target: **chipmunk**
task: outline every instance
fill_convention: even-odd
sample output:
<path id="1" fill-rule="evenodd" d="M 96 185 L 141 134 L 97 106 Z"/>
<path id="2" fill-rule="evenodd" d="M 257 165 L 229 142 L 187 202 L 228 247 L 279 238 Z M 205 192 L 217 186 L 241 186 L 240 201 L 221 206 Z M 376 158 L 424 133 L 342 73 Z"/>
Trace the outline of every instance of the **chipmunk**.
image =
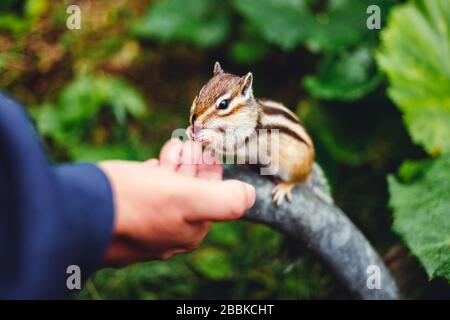
<path id="1" fill-rule="evenodd" d="M 283 105 L 274 101 L 258 99 L 254 97 L 252 88 L 253 76 L 251 72 L 242 77 L 229 73 L 225 73 L 217 61 L 214 66 L 213 76 L 203 87 L 193 101 L 190 112 L 190 125 L 187 130 L 188 136 L 193 140 L 209 146 L 217 153 L 230 154 L 237 156 L 244 154 L 246 163 L 253 161 L 260 165 L 267 165 L 267 160 L 273 160 L 275 155 L 269 152 L 265 160 L 259 151 L 273 144 L 268 137 L 272 134 L 259 134 L 257 130 L 264 129 L 270 130 L 278 129 L 278 170 L 273 174 L 279 181 L 272 191 L 273 200 L 278 207 L 285 198 L 290 202 L 292 201 L 292 190 L 297 184 L 305 182 L 308 178 L 312 170 L 315 153 L 312 140 L 298 118 L 293 112 Z M 249 156 L 247 151 L 254 146 L 258 151 L 256 158 Z M 228 132 L 235 132 L 226 142 L 224 138 Z"/>

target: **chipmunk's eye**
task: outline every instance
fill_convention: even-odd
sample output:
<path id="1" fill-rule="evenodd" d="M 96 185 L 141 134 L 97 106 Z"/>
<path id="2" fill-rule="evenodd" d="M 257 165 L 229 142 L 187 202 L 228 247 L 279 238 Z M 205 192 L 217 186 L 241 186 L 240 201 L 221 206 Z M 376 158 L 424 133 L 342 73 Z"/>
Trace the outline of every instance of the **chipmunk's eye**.
<path id="1" fill-rule="evenodd" d="M 224 110 L 228 108 L 230 100 L 229 99 L 225 99 L 223 100 L 219 103 L 219 104 L 217 108 L 221 110 Z"/>

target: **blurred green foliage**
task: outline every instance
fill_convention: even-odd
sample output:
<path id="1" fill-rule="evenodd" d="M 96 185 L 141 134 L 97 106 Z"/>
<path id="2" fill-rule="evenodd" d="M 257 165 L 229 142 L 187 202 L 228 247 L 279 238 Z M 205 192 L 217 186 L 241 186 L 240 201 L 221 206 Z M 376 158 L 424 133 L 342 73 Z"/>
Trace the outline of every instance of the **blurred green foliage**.
<path id="1" fill-rule="evenodd" d="M 54 161 L 95 161 L 112 158 L 143 160 L 157 155 L 160 147 L 173 130 L 187 125 L 189 107 L 198 90 L 211 75 L 214 61 L 220 60 L 226 71 L 242 74 L 250 70 L 254 73 L 255 95 L 284 102 L 298 113 L 315 140 L 318 162 L 324 167 L 331 184 L 336 202 L 361 229 L 382 254 L 388 252 L 401 242 L 391 230 L 392 208 L 394 212 L 394 227 L 431 276 L 448 276 L 449 250 L 447 159 L 449 116 L 449 4 L 444 0 L 419 1 L 406 5 L 394 0 L 151 0 L 126 2 L 120 0 L 76 1 L 82 12 L 82 30 L 65 29 L 66 9 L 72 1 L 26 0 L 5 0 L 0 3 L 0 86 L 28 105 Z M 346 298 L 348 294 L 310 253 L 267 227 L 243 222 L 215 224 L 203 245 L 197 251 L 162 262 L 141 263 L 122 269 L 105 269 L 96 273 L 76 297 L 84 299 L 120 298 L 129 299 L 190 298 Z M 408 284 L 415 297 L 444 297 L 450 295 L 449 286 L 438 279 L 429 283 L 418 267 L 399 274 L 420 273 L 421 277 Z M 366 28 L 368 5 L 379 5 L 381 12 L 382 42 L 380 50 L 379 31 Z M 390 262 L 394 269 L 405 264 L 401 260 Z M 398 179 L 392 175 L 399 169 Z"/>
<path id="2" fill-rule="evenodd" d="M 231 298 L 235 299 L 262 298 L 294 299 L 299 298 L 325 298 L 336 289 L 328 275 L 318 266 L 311 268 L 312 258 L 307 254 L 297 260 L 292 260 L 293 252 L 286 248 L 281 250 L 283 241 L 282 236 L 265 227 L 241 222 L 215 224 L 205 242 L 200 248 L 188 255 L 176 257 L 164 262 L 154 262 L 142 263 L 120 270 L 106 269 L 96 274 L 91 282 L 79 296 L 81 298 L 120 299 L 150 299 L 163 298 L 192 299 Z M 317 284 L 323 285 L 324 290 L 317 290 Z"/>
<path id="3" fill-rule="evenodd" d="M 346 52 L 326 55 L 321 63 L 318 76 L 311 76 L 305 77 L 304 82 L 305 87 L 312 96 L 328 100 L 351 101 L 358 100 L 372 91 L 380 84 L 382 77 L 375 65 L 375 61 L 373 60 L 371 51 L 368 47 L 357 47 L 353 52 Z"/>
<path id="4" fill-rule="evenodd" d="M 169 41 L 180 40 L 206 47 L 217 45 L 225 39 L 230 27 L 226 10 L 224 10 L 224 1 L 218 0 L 196 1 L 198 0 L 167 0 L 155 3 L 148 11 L 144 17 L 133 25 L 133 30 L 136 35 L 142 37 L 155 37 L 166 42 Z"/>
<path id="5" fill-rule="evenodd" d="M 50 138 L 58 144 L 66 147 L 71 158 L 79 160 L 89 160 L 94 161 L 111 158 L 123 158 L 127 159 L 144 158 L 148 155 L 149 150 L 136 142 L 138 137 L 128 134 L 127 121 L 129 117 L 143 120 L 148 112 L 143 98 L 137 90 L 122 80 L 112 77 L 83 75 L 76 78 L 63 89 L 56 103 L 45 103 L 34 112 L 39 131 L 45 136 Z M 108 116 L 112 119 L 111 124 L 106 127 L 98 123 Z"/>

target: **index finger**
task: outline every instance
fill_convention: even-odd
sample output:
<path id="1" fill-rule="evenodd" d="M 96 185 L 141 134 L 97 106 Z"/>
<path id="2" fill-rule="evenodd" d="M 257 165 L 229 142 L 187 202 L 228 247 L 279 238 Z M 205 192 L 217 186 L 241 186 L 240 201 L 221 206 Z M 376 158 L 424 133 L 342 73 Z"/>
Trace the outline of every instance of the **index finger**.
<path id="1" fill-rule="evenodd" d="M 172 139 L 165 143 L 160 152 L 160 163 L 161 167 L 166 168 L 171 170 L 175 170 L 178 166 L 180 164 L 180 160 L 183 144 L 180 140 L 176 139 Z"/>

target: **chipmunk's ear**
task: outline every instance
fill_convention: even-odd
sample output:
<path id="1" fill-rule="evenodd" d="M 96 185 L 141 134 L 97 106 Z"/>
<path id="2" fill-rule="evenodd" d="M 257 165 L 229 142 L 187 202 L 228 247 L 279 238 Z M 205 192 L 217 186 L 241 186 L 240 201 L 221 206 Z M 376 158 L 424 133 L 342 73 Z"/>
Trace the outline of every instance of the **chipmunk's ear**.
<path id="1" fill-rule="evenodd" d="M 213 72 L 214 76 L 220 74 L 224 72 L 219 62 L 215 62 L 214 68 Z"/>
<path id="2" fill-rule="evenodd" d="M 240 88 L 241 94 L 247 98 L 251 96 L 252 92 L 252 88 L 253 76 L 251 72 L 250 72 L 241 78 L 240 84 Z"/>

